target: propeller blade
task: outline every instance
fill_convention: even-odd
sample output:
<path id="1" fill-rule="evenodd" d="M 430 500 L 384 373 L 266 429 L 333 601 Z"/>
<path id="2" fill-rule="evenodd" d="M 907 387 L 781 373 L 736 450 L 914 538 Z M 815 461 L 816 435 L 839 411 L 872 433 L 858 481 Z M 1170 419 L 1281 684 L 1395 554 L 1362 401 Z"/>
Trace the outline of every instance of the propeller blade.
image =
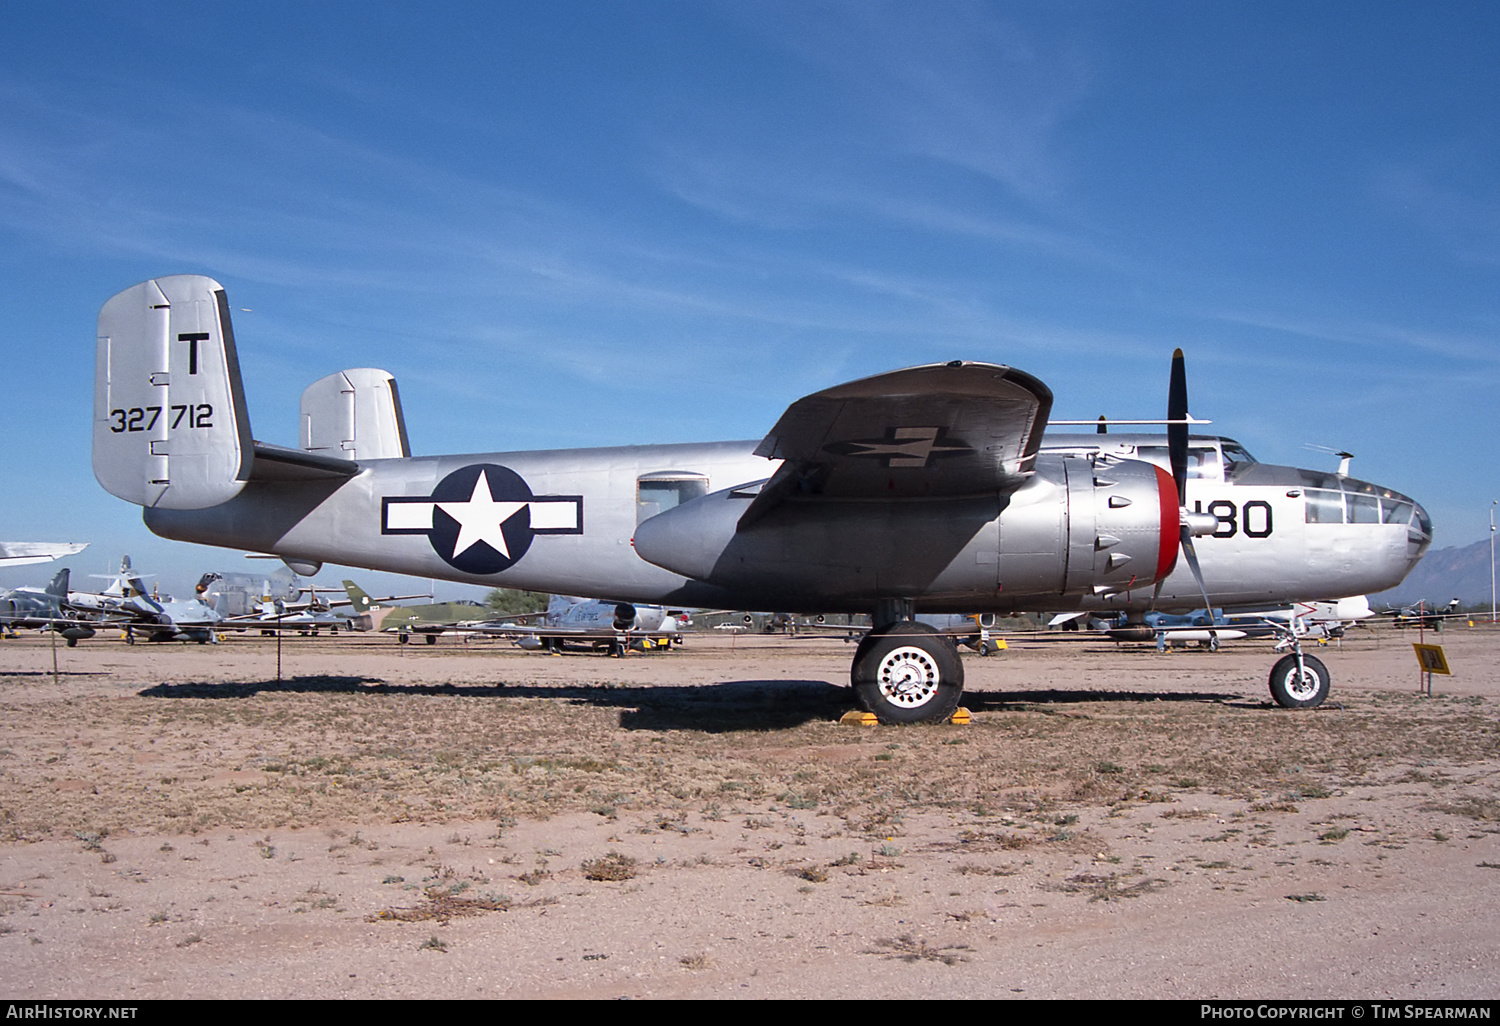
<path id="1" fill-rule="evenodd" d="M 1213 606 L 1208 594 L 1188 525 L 1184 524 L 1181 528 L 1181 547 L 1200 590 L 1205 603 L 1205 607 L 1209 612 L 1210 620 L 1213 616 Z"/>
<path id="2" fill-rule="evenodd" d="M 1105 415 L 1101 414 L 1098 419 L 1098 425 L 1096 431 L 1099 435 L 1107 434 L 1107 419 Z"/>
<path id="3" fill-rule="evenodd" d="M 1174 352 L 1170 372 L 1167 417 L 1169 422 L 1167 429 L 1169 456 L 1173 477 L 1177 488 L 1179 503 L 1186 507 L 1185 487 L 1187 476 L 1188 438 L 1188 402 L 1184 355 L 1179 347 Z"/>

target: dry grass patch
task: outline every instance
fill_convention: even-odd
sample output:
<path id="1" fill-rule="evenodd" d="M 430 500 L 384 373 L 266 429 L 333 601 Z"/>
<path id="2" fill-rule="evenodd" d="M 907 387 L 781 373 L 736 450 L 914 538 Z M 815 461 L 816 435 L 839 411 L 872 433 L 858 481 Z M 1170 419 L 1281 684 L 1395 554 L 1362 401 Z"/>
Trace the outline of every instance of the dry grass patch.
<path id="1" fill-rule="evenodd" d="M 1046 885 L 1045 889 L 1069 893 L 1087 894 L 1090 903 L 1102 901 L 1107 902 L 1137 897 L 1165 889 L 1167 881 L 1156 878 L 1147 878 L 1126 882 L 1139 875 L 1139 871 L 1120 874 L 1103 874 L 1081 873 L 1069 878 L 1063 883 Z"/>
<path id="2" fill-rule="evenodd" d="M 915 938 L 910 934 L 904 934 L 898 937 L 877 940 L 873 948 L 864 950 L 865 954 L 877 954 L 889 959 L 896 959 L 911 963 L 922 961 L 935 961 L 950 966 L 956 966 L 968 960 L 962 953 L 972 950 L 966 945 L 931 946 L 925 939 Z"/>
<path id="3" fill-rule="evenodd" d="M 607 882 L 628 880 L 637 876 L 637 863 L 635 859 L 617 851 L 612 851 L 603 856 L 583 862 L 581 868 L 586 879 Z"/>

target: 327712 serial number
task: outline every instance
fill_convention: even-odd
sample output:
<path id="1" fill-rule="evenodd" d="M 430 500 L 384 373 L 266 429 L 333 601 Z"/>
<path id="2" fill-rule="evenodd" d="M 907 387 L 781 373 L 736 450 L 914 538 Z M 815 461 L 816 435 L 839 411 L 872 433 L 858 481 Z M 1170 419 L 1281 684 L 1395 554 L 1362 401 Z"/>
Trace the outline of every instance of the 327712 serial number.
<path id="1" fill-rule="evenodd" d="M 125 409 L 114 409 L 110 411 L 111 431 L 115 433 L 149 431 L 155 427 L 164 410 L 160 405 Z M 173 404 L 166 408 L 169 419 L 169 428 L 207 429 L 213 427 L 213 409 L 211 403 L 197 404 Z"/>

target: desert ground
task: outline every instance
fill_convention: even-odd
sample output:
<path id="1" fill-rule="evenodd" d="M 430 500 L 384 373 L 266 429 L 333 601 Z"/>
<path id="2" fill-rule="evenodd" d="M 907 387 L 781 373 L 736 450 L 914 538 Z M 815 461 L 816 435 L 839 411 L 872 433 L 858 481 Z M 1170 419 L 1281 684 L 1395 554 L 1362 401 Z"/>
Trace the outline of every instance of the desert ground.
<path id="1" fill-rule="evenodd" d="M 1333 698 L 1316 712 L 1272 707 L 1264 679 L 1275 657 L 1264 641 L 1164 654 L 1102 642 L 1019 642 L 989 659 L 966 654 L 968 724 L 901 728 L 843 725 L 850 646 L 836 639 L 695 635 L 679 651 L 625 656 L 527 653 L 494 641 L 398 646 L 388 637 L 297 639 L 275 642 L 236 635 L 217 645 L 127 645 L 101 637 L 69 650 L 34 635 L 0 642 L 0 993 L 9 998 L 873 998 L 878 997 L 1495 999 L 1500 983 L 1500 628 L 1454 626 L 1438 637 L 1455 672 L 1421 697 L 1411 632 L 1363 631 L 1317 652 L 1334 673 Z"/>

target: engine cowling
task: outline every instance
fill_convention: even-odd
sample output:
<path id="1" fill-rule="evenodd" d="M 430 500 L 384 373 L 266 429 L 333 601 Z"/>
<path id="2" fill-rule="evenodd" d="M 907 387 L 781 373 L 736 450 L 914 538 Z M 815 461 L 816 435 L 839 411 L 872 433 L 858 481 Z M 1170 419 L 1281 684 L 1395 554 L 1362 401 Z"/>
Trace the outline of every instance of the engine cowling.
<path id="1" fill-rule="evenodd" d="M 738 522 L 758 490 L 754 485 L 728 489 L 680 505 L 640 524 L 633 543 L 639 556 L 674 573 L 730 589 L 749 604 L 800 612 L 866 611 L 884 598 L 910 598 L 921 610 L 969 612 L 1053 607 L 1060 598 L 1105 595 L 1151 587 L 1174 569 L 1179 535 L 1179 505 L 1170 475 L 1141 461 L 1117 461 L 1101 466 L 1082 458 L 1039 458 L 1034 476 L 1016 492 L 937 499 L 866 500 L 792 496 L 742 530 Z"/>

